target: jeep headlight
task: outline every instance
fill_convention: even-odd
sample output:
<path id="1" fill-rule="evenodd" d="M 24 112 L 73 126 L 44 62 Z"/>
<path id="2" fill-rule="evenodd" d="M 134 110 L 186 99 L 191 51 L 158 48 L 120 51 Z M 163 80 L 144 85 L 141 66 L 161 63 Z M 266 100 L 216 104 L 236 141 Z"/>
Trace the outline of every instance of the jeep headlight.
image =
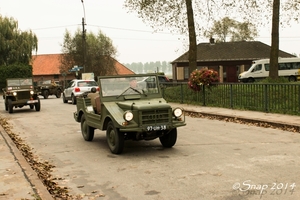
<path id="1" fill-rule="evenodd" d="M 183 112 L 181 108 L 175 108 L 173 111 L 173 115 L 178 118 L 182 116 Z"/>
<path id="2" fill-rule="evenodd" d="M 13 95 L 16 96 L 17 96 L 17 92 L 13 92 Z"/>
<path id="3" fill-rule="evenodd" d="M 34 93 L 34 91 L 30 91 L 30 94 L 33 95 Z"/>
<path id="4" fill-rule="evenodd" d="M 133 118 L 133 113 L 130 111 L 125 111 L 124 115 L 123 116 L 124 120 L 128 122 L 132 120 Z"/>

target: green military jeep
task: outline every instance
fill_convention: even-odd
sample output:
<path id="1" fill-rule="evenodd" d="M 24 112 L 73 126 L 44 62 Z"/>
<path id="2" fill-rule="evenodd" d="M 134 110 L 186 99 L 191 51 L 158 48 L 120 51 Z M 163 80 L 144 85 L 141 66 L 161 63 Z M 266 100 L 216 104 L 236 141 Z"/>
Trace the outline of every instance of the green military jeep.
<path id="1" fill-rule="evenodd" d="M 29 105 L 30 109 L 34 109 L 34 106 L 36 111 L 40 111 L 41 106 L 40 104 L 40 100 L 34 88 L 32 78 L 10 78 L 6 80 L 6 88 L 3 88 L 3 99 L 5 99 L 4 103 L 5 105 L 5 110 L 9 112 L 9 113 L 13 113 L 14 106 L 16 108 L 21 108 L 26 105 Z"/>
<path id="2" fill-rule="evenodd" d="M 91 92 L 87 92 L 77 98 L 77 111 L 73 113 L 75 120 L 81 124 L 81 130 L 83 137 L 86 141 L 92 141 L 94 136 L 94 129 L 106 130 L 106 136 L 109 147 L 112 153 L 117 154 L 122 153 L 124 146 L 124 140 L 152 140 L 158 138 L 164 147 L 171 147 L 176 144 L 177 136 L 177 127 L 186 126 L 183 110 L 180 108 L 173 108 L 163 99 L 159 85 L 158 78 L 156 74 L 133 75 L 109 76 L 98 77 L 99 92 L 93 87 Z"/>
<path id="3" fill-rule="evenodd" d="M 43 99 L 48 99 L 49 95 L 54 95 L 58 98 L 60 98 L 63 90 L 61 84 L 60 86 L 58 82 L 53 82 L 50 80 L 43 80 L 45 81 L 40 81 L 38 82 L 36 87 L 38 94 L 43 96 L 45 98 Z"/>

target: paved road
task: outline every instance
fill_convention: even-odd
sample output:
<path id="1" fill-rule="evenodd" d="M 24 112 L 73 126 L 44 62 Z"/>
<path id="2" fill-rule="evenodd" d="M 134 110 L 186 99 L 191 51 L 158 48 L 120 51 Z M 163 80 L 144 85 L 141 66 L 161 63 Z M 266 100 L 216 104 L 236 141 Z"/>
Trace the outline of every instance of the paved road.
<path id="1" fill-rule="evenodd" d="M 33 149 L 33 153 L 42 161 L 48 161 L 55 166 L 51 174 L 56 177 L 59 185 L 68 187 L 71 195 L 81 197 L 85 199 L 157 199 L 161 200 L 210 199 L 300 199 L 299 185 L 300 176 L 299 172 L 300 160 L 300 137 L 299 133 L 288 132 L 202 118 L 186 118 L 187 126 L 178 129 L 178 140 L 173 149 L 162 149 L 159 140 L 135 142 L 126 140 L 124 153 L 120 155 L 111 154 L 107 145 L 104 132 L 97 130 L 93 142 L 85 142 L 81 136 L 80 124 L 75 122 L 73 118 L 75 106 L 70 104 L 63 104 L 61 99 L 50 97 L 46 100 L 41 98 L 41 111 L 37 112 L 28 108 L 15 109 L 13 114 L 9 114 L 2 110 L 1 115 L 9 118 L 9 122 L 13 127 L 13 132 L 18 134 Z M 4 105 L 1 99 L 0 104 Z"/>

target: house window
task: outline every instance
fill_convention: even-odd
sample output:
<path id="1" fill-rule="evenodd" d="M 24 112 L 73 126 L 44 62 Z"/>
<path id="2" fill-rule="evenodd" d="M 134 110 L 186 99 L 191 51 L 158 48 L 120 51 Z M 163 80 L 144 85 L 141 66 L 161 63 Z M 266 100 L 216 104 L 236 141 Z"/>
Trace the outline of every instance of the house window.
<path id="1" fill-rule="evenodd" d="M 184 73 L 184 67 L 178 67 L 176 68 L 177 72 L 177 80 L 184 80 L 184 76 L 185 78 Z"/>
<path id="2" fill-rule="evenodd" d="M 185 67 L 184 70 L 184 79 L 188 79 L 190 75 L 189 68 L 190 67 Z"/>

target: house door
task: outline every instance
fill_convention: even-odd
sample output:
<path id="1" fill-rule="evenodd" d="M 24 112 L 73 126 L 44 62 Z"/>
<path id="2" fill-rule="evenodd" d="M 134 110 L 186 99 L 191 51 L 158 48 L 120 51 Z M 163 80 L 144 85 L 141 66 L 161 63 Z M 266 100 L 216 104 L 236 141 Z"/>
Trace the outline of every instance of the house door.
<path id="1" fill-rule="evenodd" d="M 235 66 L 226 66 L 226 82 L 238 82 L 237 71 L 237 67 Z"/>

